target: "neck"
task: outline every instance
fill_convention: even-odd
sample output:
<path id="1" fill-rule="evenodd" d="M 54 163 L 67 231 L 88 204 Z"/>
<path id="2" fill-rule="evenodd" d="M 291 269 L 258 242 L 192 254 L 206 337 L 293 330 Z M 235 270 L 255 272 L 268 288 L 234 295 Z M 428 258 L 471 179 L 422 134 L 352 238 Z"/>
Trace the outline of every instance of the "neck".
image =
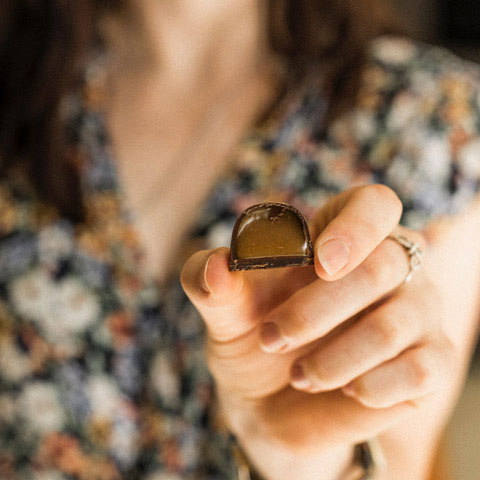
<path id="1" fill-rule="evenodd" d="M 252 64 L 261 61 L 267 50 L 265 22 L 265 2 L 257 0 L 223 0 L 219 3 L 208 0 L 145 0 L 131 7 L 128 17 L 119 22 L 113 21 L 107 24 L 106 32 L 124 69 L 145 70 L 161 69 L 163 74 L 171 76 L 177 83 L 183 79 L 177 76 L 188 77 L 194 67 L 198 67 L 207 52 L 218 55 L 226 42 L 231 50 L 232 41 L 237 43 L 236 47 L 249 50 Z"/>
<path id="2" fill-rule="evenodd" d="M 172 253 L 179 244 L 181 236 L 198 214 L 200 204 L 219 175 L 223 171 L 231 150 L 261 111 L 273 100 L 277 75 L 263 40 L 263 22 L 254 0 L 210 2 L 216 4 L 204 13 L 192 7 L 194 0 L 146 0 L 142 2 L 143 30 L 149 46 L 149 64 L 123 69 L 113 79 L 110 125 L 122 182 L 130 206 L 136 214 L 139 228 L 148 257 L 158 276 L 164 276 L 158 268 L 167 268 L 168 262 L 177 261 Z"/>

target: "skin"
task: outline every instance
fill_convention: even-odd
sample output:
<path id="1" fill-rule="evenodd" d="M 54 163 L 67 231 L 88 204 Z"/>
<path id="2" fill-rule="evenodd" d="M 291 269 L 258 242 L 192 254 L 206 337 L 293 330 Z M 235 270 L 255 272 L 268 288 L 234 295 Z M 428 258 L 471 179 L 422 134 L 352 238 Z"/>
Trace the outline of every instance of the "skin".
<path id="1" fill-rule="evenodd" d="M 340 478 L 350 459 L 348 454 L 356 442 L 380 435 L 390 466 L 384 478 L 426 479 L 435 445 L 464 373 L 478 309 L 479 268 L 470 269 L 472 283 L 461 286 L 469 289 L 468 305 L 455 298 L 459 290 L 451 288 L 451 279 L 431 277 L 428 273 L 437 271 L 439 259 L 450 274 L 455 272 L 455 257 L 443 256 L 451 246 L 446 239 L 454 225 L 448 221 L 443 234 L 428 233 L 434 240 L 428 248 L 421 234 L 397 226 L 401 206 L 393 192 L 384 186 L 370 186 L 352 190 L 334 198 L 318 212 L 315 230 L 323 232 L 315 239 L 316 258 L 314 268 L 260 272 L 228 272 L 226 249 L 200 252 L 190 258 L 182 273 L 182 282 L 187 293 L 202 315 L 208 327 L 208 350 L 209 364 L 216 381 L 223 414 L 260 472 L 268 479 L 285 479 L 301 470 L 301 478 L 318 478 L 318 471 L 324 472 L 323 479 Z M 409 269 L 405 249 L 386 236 L 393 230 L 419 242 L 426 253 L 424 268 L 409 284 L 402 283 Z M 327 275 L 318 255 L 331 238 L 343 239 L 350 251 L 348 262 L 336 275 Z M 450 325 L 454 309 L 460 309 L 461 331 Z M 479 227 L 480 213 L 477 206 L 465 215 Z M 284 340 L 272 342 L 271 323 L 275 323 Z M 299 379 L 296 365 L 301 365 L 305 377 Z"/>
<path id="2" fill-rule="evenodd" d="M 227 270 L 227 249 L 197 252 L 185 264 L 181 276 L 184 289 L 201 314 L 207 326 L 208 363 L 217 385 L 219 411 L 239 440 L 252 463 L 267 480 L 302 478 L 340 479 L 351 461 L 353 444 L 377 435 L 389 463 L 383 478 L 390 480 L 426 479 L 441 432 L 461 387 L 477 328 L 480 285 L 480 200 L 475 201 L 463 214 L 434 221 L 424 232 L 412 232 L 397 226 L 402 208 L 396 194 L 384 186 L 370 186 L 345 192 L 319 208 L 312 230 L 316 253 L 315 267 L 232 273 Z M 179 263 L 179 255 L 172 255 L 194 217 L 198 205 L 227 165 L 229 151 L 274 96 L 276 80 L 264 66 L 272 60 L 267 51 L 256 0 L 232 0 L 224 10 L 217 2 L 203 2 L 200 10 L 196 0 L 144 1 L 138 7 L 146 47 L 140 63 L 122 44 L 116 45 L 122 75 L 113 76 L 110 123 L 123 188 L 135 214 L 151 271 L 161 283 Z M 405 249 L 387 236 L 396 231 L 420 243 L 425 251 L 423 267 L 409 284 L 402 283 L 409 269 Z M 167 55 L 191 50 L 192 55 Z M 206 63 L 211 66 L 206 76 L 202 69 Z"/>
<path id="3" fill-rule="evenodd" d="M 192 0 L 143 0 L 135 4 L 139 24 L 136 31 L 128 30 L 125 25 L 111 22 L 108 27 L 116 62 L 112 65 L 108 119 L 123 189 L 137 220 L 136 225 L 148 258 L 147 269 L 162 282 L 178 269 L 185 259 L 178 250 L 183 236 L 198 215 L 198 208 L 227 166 L 231 151 L 255 120 L 274 99 L 279 83 L 279 63 L 267 52 L 264 31 L 261 24 L 262 10 L 257 7 L 257 0 L 229 0 L 222 3 Z M 132 45 L 140 45 L 132 53 Z"/>

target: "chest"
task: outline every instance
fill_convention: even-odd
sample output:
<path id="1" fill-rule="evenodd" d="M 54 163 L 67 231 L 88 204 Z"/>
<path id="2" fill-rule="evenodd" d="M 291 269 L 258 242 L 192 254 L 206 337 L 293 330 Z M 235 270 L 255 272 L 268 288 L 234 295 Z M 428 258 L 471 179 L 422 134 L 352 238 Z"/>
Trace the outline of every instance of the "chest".
<path id="1" fill-rule="evenodd" d="M 227 168 L 232 152 L 258 115 L 271 100 L 276 90 L 274 77 L 269 67 L 252 73 L 244 71 L 236 85 L 224 85 L 217 90 L 207 83 L 203 97 L 193 94 L 181 96 L 172 88 L 162 87 L 162 76 L 146 78 L 143 85 L 123 86 L 112 104 L 110 115 L 110 126 L 121 185 L 134 218 L 151 274 L 160 279 L 166 276 L 176 265 L 183 236 L 198 216 L 202 203 L 215 183 Z"/>

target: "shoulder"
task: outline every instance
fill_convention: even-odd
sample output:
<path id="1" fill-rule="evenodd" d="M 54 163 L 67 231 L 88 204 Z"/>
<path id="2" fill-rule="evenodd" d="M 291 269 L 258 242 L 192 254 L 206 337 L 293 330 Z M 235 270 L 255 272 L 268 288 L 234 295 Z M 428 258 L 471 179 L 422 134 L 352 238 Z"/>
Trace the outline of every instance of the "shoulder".
<path id="1" fill-rule="evenodd" d="M 462 59 L 447 50 L 402 38 L 382 37 L 372 43 L 361 82 L 357 105 L 350 118 L 356 140 L 360 148 L 362 160 L 373 172 L 373 181 L 389 185 L 398 193 L 405 206 L 405 222 L 413 226 L 421 226 L 434 215 L 454 213 L 471 201 L 478 190 L 480 183 L 480 66 Z"/>
<path id="2" fill-rule="evenodd" d="M 391 118 L 386 118 L 387 126 L 394 128 L 402 115 L 406 116 L 406 108 L 401 111 L 396 107 L 409 105 L 410 109 L 425 120 L 435 120 L 439 127 L 460 127 L 470 130 L 478 129 L 479 108 L 480 66 L 460 58 L 448 50 L 399 37 L 381 37 L 372 42 L 361 82 L 359 100 L 361 108 L 375 110 L 377 115 L 383 117 L 387 114 Z"/>

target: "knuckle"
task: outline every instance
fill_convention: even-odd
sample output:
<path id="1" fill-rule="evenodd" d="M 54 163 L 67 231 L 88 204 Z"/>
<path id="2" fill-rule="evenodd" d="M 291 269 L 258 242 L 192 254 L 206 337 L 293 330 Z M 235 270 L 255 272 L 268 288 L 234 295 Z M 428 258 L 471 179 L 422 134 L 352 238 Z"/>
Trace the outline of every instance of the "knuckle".
<path id="1" fill-rule="evenodd" d="M 385 317 L 383 316 L 372 321 L 370 328 L 370 331 L 373 338 L 373 342 L 380 350 L 397 351 L 402 347 L 404 334 L 403 322 L 399 322 L 390 317 Z"/>
<path id="2" fill-rule="evenodd" d="M 438 372 L 438 365 L 433 355 L 430 354 L 417 352 L 417 355 L 412 355 L 409 360 L 409 369 L 412 386 L 416 391 L 423 392 L 430 391 L 435 386 L 436 382 L 439 377 Z"/>
<path id="3" fill-rule="evenodd" d="M 431 395 L 425 395 L 414 399 L 406 400 L 405 405 L 409 408 L 412 413 L 417 413 L 422 410 L 423 410 L 428 406 L 431 401 Z"/>
<path id="4" fill-rule="evenodd" d="M 412 380 L 413 388 L 423 393 L 432 393 L 442 388 L 448 384 L 454 376 L 456 369 L 457 353 L 454 344 L 446 337 L 442 336 L 437 342 L 429 348 L 423 348 L 415 352 L 409 359 L 409 369 Z"/>
<path id="5" fill-rule="evenodd" d="M 378 255 L 374 255 L 361 264 L 361 266 L 370 284 L 376 289 L 381 289 L 383 290 L 391 284 L 392 284 L 392 279 L 395 275 L 394 266 L 389 262 L 381 261 Z"/>
<path id="6" fill-rule="evenodd" d="M 298 332 L 302 332 L 306 333 L 311 331 L 318 323 L 318 315 L 304 308 L 291 311 L 289 315 L 287 315 L 288 321 L 285 326 L 285 335 L 298 334 Z"/>
<path id="7" fill-rule="evenodd" d="M 358 400 L 364 407 L 375 409 L 386 408 L 392 405 L 388 402 L 382 399 L 378 398 L 373 395 L 366 394 L 362 394 L 364 395 L 358 397 Z"/>
<path id="8" fill-rule="evenodd" d="M 311 361 L 307 363 L 306 367 L 309 377 L 313 383 L 315 388 L 328 389 L 332 388 L 337 386 L 337 376 L 334 370 L 325 368 L 324 364 L 320 358 L 316 358 L 313 362 Z"/>
<path id="9" fill-rule="evenodd" d="M 383 405 L 380 398 L 368 389 L 367 389 L 361 377 L 354 382 L 355 388 L 355 398 L 359 403 L 368 408 L 382 408 Z"/>
<path id="10" fill-rule="evenodd" d="M 311 336 L 316 327 L 318 328 L 317 316 L 304 308 L 294 309 L 290 309 L 277 312 L 272 316 L 267 318 L 267 322 L 271 321 L 277 324 L 281 332 L 284 339 L 287 340 L 290 347 L 293 347 Z"/>

